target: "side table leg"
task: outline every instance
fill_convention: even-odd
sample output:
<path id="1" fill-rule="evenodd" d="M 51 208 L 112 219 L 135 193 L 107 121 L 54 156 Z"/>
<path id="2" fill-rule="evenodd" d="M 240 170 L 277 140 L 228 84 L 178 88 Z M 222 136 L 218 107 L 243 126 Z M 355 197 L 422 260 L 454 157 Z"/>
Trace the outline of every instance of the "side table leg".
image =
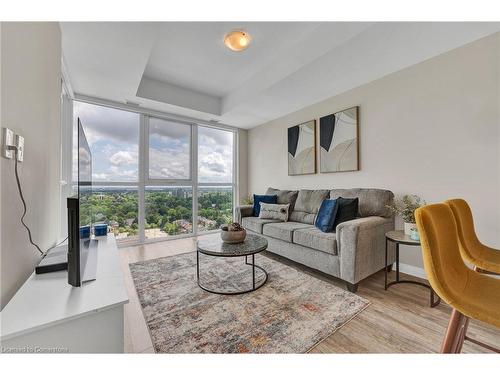
<path id="1" fill-rule="evenodd" d="M 399 264 L 399 243 L 396 243 L 396 281 L 400 281 Z"/>
<path id="2" fill-rule="evenodd" d="M 385 259 L 384 276 L 385 280 L 384 287 L 386 291 L 387 289 L 387 283 L 388 273 L 387 269 L 388 253 L 388 241 L 386 237 L 385 244 Z"/>

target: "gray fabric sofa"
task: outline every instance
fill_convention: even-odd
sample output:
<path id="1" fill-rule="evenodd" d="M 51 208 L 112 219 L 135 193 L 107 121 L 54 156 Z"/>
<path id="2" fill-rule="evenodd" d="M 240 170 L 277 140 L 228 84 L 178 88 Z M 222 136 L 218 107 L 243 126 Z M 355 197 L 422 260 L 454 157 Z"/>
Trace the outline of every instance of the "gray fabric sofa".
<path id="1" fill-rule="evenodd" d="M 362 189 L 303 190 L 294 191 L 269 188 L 265 194 L 277 195 L 278 204 L 290 204 L 289 222 L 284 222 L 268 219 L 262 219 L 253 216 L 253 206 L 238 206 L 236 212 L 238 222 L 248 231 L 265 237 L 268 241 L 268 251 L 287 258 L 345 281 L 348 289 L 353 292 L 357 292 L 358 282 L 384 268 L 385 260 L 385 233 L 394 229 L 394 217 L 386 206 L 392 203 L 394 196 L 391 191 L 379 189 Z M 356 219 L 340 223 L 335 232 L 327 233 L 322 232 L 313 225 L 322 201 L 327 198 L 335 199 L 339 197 L 348 198 L 359 197 L 358 215 Z M 394 249 L 391 245 L 388 256 L 388 264 L 392 264 L 395 259 Z"/>

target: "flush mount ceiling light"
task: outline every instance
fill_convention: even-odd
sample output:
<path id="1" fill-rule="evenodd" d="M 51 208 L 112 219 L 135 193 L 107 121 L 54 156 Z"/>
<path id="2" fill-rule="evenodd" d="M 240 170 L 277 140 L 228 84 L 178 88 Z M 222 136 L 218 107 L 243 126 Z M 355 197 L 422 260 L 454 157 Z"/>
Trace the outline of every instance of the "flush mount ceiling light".
<path id="1" fill-rule="evenodd" d="M 249 45 L 251 41 L 251 37 L 247 32 L 240 30 L 235 30 L 225 35 L 224 39 L 224 43 L 227 47 L 233 51 L 238 52 L 245 50 Z"/>

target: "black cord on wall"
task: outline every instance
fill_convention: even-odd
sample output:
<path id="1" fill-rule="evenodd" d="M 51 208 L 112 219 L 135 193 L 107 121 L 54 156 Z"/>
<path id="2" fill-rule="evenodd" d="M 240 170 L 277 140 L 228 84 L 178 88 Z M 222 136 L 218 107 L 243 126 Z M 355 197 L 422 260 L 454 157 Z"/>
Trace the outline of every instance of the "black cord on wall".
<path id="1" fill-rule="evenodd" d="M 33 241 L 31 232 L 29 228 L 24 221 L 27 211 L 27 207 L 25 199 L 23 194 L 19 176 L 18 171 L 18 161 L 17 156 L 18 148 L 14 146 L 8 146 L 8 149 L 14 150 L 15 168 L 15 174 L 18 190 L 23 206 L 23 213 L 20 220 L 22 225 L 25 227 L 28 233 L 30 243 L 38 250 L 44 258 L 49 250 L 60 245 L 65 241 L 69 238 L 67 237 L 63 240 L 57 244 L 43 252 L 39 246 Z"/>

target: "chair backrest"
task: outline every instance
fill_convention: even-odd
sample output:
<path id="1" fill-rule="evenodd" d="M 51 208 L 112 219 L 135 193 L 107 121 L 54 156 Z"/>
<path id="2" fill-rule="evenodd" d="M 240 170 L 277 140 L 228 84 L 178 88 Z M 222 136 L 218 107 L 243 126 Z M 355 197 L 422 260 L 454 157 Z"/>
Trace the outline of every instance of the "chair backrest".
<path id="1" fill-rule="evenodd" d="M 415 212 L 416 223 L 420 234 L 423 257 L 425 270 L 431 285 L 438 295 L 444 300 L 451 305 L 458 300 L 468 281 L 470 270 L 465 265 L 460 254 L 457 229 L 454 217 L 450 207 L 444 203 L 428 205 L 418 208 Z"/>
<path id="2" fill-rule="evenodd" d="M 477 236 L 474 227 L 472 212 L 466 201 L 462 199 L 453 199 L 445 201 L 452 211 L 457 225 L 458 235 L 460 246 L 460 251 L 463 258 L 470 263 L 475 264 L 475 259 L 480 258 L 480 254 L 475 254 L 473 249 L 479 249 L 482 245 Z"/>

